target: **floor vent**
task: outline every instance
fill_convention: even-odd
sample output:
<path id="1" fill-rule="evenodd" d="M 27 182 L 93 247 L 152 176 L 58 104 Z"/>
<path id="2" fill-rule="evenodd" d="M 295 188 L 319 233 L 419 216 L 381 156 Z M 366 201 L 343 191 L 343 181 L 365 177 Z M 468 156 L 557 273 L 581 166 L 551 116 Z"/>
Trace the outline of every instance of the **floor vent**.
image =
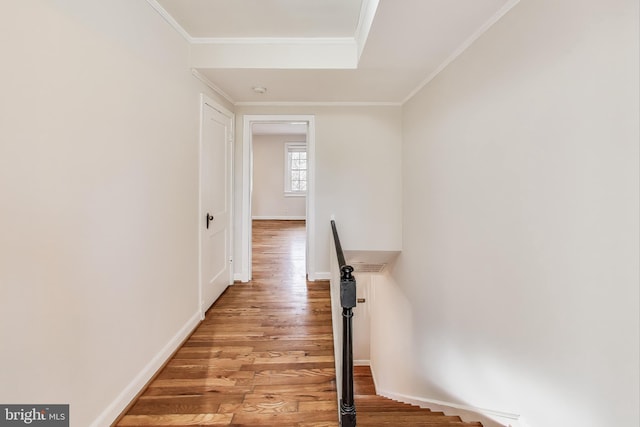
<path id="1" fill-rule="evenodd" d="M 380 273 L 385 269 L 386 264 L 363 263 L 351 263 L 352 267 L 354 268 L 354 272 L 367 273 Z"/>

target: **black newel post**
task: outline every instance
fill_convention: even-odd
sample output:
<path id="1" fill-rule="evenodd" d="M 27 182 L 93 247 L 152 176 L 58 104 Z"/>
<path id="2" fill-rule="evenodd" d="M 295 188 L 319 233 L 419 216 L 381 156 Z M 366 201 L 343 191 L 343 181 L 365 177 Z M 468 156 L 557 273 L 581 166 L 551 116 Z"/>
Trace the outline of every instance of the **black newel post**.
<path id="1" fill-rule="evenodd" d="M 342 395 L 340 401 L 340 421 L 341 427 L 356 427 L 356 410 L 354 401 L 353 370 L 352 329 L 352 322 L 353 314 L 352 310 L 356 305 L 356 281 L 353 275 L 354 268 L 346 263 L 335 223 L 332 219 L 331 223 L 338 262 L 341 274 L 340 279 L 340 300 L 342 309 L 343 323 L 342 364 Z"/>
<path id="2" fill-rule="evenodd" d="M 353 378 L 353 361 L 352 338 L 352 320 L 353 314 L 352 309 L 356 304 L 356 281 L 352 274 L 354 268 L 347 265 L 341 267 L 341 279 L 340 283 L 341 305 L 343 309 L 343 335 L 342 376 L 342 397 L 340 403 L 341 427 L 356 427 L 356 410 L 354 401 Z"/>

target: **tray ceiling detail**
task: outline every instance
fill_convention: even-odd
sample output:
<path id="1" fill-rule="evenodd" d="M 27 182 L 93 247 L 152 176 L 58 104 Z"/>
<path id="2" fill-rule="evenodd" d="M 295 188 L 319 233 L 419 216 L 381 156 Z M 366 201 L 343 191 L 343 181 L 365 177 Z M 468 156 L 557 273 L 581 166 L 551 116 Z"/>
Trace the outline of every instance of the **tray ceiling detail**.
<path id="1" fill-rule="evenodd" d="M 190 65 L 197 76 L 222 93 L 234 104 L 295 103 L 366 103 L 401 104 L 449 63 L 493 24 L 517 4 L 519 0 L 147 0 L 190 44 Z M 251 89 L 257 85 L 269 89 L 264 93 L 257 93 Z"/>

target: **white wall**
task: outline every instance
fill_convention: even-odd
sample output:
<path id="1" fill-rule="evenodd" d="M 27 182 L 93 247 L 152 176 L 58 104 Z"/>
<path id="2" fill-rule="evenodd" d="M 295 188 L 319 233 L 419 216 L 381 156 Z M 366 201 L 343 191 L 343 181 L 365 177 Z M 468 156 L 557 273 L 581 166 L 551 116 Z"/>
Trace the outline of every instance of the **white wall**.
<path id="1" fill-rule="evenodd" d="M 354 276 L 356 279 L 356 295 L 357 299 L 364 299 L 365 303 L 358 303 L 353 309 L 353 335 L 352 339 L 353 343 L 353 352 L 354 364 L 359 365 L 370 365 L 370 347 L 371 333 L 370 326 L 371 322 L 370 311 L 371 303 L 370 296 L 372 284 L 375 280 L 376 274 L 355 272 Z"/>
<path id="2" fill-rule="evenodd" d="M 286 142 L 306 142 L 306 135 L 253 135 L 253 166 L 254 170 L 252 198 L 252 217 L 259 219 L 304 219 L 306 214 L 306 197 L 288 197 L 284 195 L 285 158 L 284 153 Z"/>
<path id="3" fill-rule="evenodd" d="M 71 426 L 107 425 L 118 412 L 127 388 L 161 351 L 192 323 L 198 309 L 197 265 L 198 137 L 199 93 L 205 89 L 188 70 L 188 45 L 145 1 L 14 0 L 3 2 L 0 18 L 0 49 L 2 53 L 0 111 L 0 216 L 3 228 L 0 237 L 0 366 L 0 401 L 4 403 L 71 403 Z"/>
<path id="4" fill-rule="evenodd" d="M 395 364 L 396 376 L 386 376 L 386 385 L 405 394 L 519 414 L 532 426 L 637 426 L 639 422 L 639 195 L 638 2 L 633 0 L 523 0 L 403 108 L 403 250 L 393 275 L 399 287 L 397 310 L 387 316 L 409 335 L 397 340 L 412 343 L 413 362 Z"/>
<path id="5" fill-rule="evenodd" d="M 242 132 L 244 115 L 266 114 L 315 115 L 316 140 L 315 144 L 316 166 L 315 189 L 316 207 L 315 211 L 316 229 L 316 274 L 329 276 L 330 218 L 333 213 L 336 217 L 344 249 L 397 250 L 401 247 L 401 115 L 401 107 L 314 106 L 268 107 L 249 106 L 236 108 L 235 188 L 238 195 L 242 192 Z M 241 264 L 240 230 L 242 206 L 242 199 L 237 196 L 235 208 L 236 224 L 235 264 L 238 269 Z"/>

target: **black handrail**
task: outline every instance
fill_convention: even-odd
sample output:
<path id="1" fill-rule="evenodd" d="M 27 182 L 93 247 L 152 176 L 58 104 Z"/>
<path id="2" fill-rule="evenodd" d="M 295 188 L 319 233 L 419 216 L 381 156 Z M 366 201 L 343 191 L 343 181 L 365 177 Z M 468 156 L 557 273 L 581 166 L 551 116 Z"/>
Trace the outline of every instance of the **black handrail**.
<path id="1" fill-rule="evenodd" d="M 336 220 L 331 220 L 331 224 L 333 235 L 336 250 L 338 261 L 338 263 L 340 267 L 341 268 L 346 265 L 346 263 L 343 251 L 341 245 L 336 226 L 335 221 Z"/>
<path id="2" fill-rule="evenodd" d="M 352 324 L 352 319 L 353 315 L 352 308 L 356 306 L 356 282 L 355 277 L 351 274 L 354 270 L 352 266 L 346 264 L 334 219 L 331 224 L 338 261 L 341 273 L 340 282 L 340 297 L 342 309 L 343 323 L 342 370 L 342 395 L 340 401 L 340 405 L 341 427 L 356 427 L 356 410 L 354 401 L 353 378 Z"/>

